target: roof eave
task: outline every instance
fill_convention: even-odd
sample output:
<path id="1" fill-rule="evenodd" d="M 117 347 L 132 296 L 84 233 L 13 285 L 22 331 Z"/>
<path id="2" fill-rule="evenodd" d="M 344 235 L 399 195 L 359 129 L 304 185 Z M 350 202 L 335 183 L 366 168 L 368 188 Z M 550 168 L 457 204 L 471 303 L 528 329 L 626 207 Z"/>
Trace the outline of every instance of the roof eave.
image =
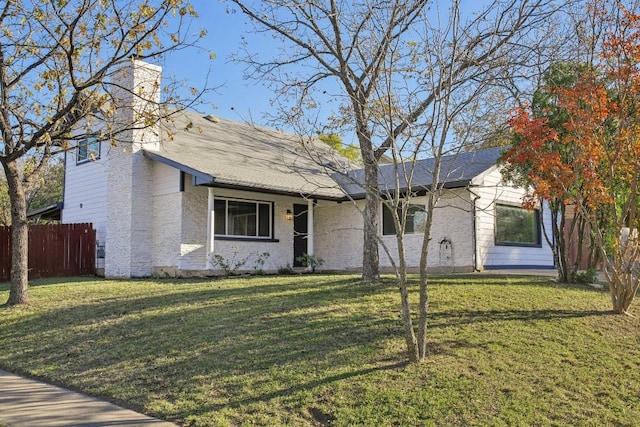
<path id="1" fill-rule="evenodd" d="M 200 186 L 231 189 L 249 191 L 280 195 L 291 196 L 306 198 L 312 198 L 321 200 L 338 201 L 342 200 L 344 196 L 340 195 L 331 196 L 331 195 L 314 192 L 290 191 L 265 187 L 252 186 L 241 183 L 225 181 L 187 166 L 178 162 L 166 158 L 156 152 L 145 150 L 144 154 L 149 158 L 189 174 L 193 176 L 193 186 Z"/>
<path id="2" fill-rule="evenodd" d="M 194 185 L 202 185 L 213 184 L 215 181 L 215 177 L 201 172 L 185 165 L 174 161 L 160 155 L 158 153 L 147 150 L 144 150 L 143 152 L 145 156 L 152 160 L 157 161 L 161 163 L 169 166 L 189 174 L 193 176 Z"/>
<path id="3" fill-rule="evenodd" d="M 445 189 L 450 189 L 465 188 L 469 186 L 472 180 L 468 179 L 445 182 L 441 187 Z M 419 185 L 411 188 L 411 193 L 416 196 L 423 196 L 431 191 L 432 185 L 428 184 L 429 185 Z M 357 193 L 352 193 L 342 198 L 342 201 L 353 200 L 361 200 L 365 199 L 365 192 L 359 192 Z M 395 189 L 391 190 L 381 191 L 378 194 L 383 197 L 389 195 L 393 195 L 397 192 Z M 408 187 L 403 187 L 398 190 L 402 197 L 405 197 L 408 192 Z"/>

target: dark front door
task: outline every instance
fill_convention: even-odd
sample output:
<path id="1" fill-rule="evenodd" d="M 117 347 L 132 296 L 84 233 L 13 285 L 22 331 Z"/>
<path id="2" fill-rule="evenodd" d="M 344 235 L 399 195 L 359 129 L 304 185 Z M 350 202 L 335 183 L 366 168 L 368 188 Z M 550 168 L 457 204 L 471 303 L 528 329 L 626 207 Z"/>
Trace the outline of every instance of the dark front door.
<path id="1" fill-rule="evenodd" d="M 300 204 L 294 204 L 293 209 L 294 216 L 293 220 L 294 236 L 294 261 L 293 263 L 294 267 L 300 267 L 303 265 L 296 259 L 302 255 L 308 253 L 307 243 L 308 229 L 308 218 L 307 214 L 308 206 Z"/>

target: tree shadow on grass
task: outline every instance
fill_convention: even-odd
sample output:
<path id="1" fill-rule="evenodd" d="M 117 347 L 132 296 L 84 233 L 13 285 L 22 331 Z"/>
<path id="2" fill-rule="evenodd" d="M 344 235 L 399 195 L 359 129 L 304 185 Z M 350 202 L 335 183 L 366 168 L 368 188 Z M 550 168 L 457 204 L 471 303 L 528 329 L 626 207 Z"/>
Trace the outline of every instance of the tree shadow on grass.
<path id="1" fill-rule="evenodd" d="M 170 387 L 189 388 L 191 377 L 201 375 L 228 376 L 237 371 L 254 372 L 284 363 L 307 363 L 315 358 L 333 359 L 334 355 L 371 345 L 396 333 L 389 327 L 390 319 L 351 306 L 351 301 L 386 290 L 361 284 L 349 278 L 321 278 L 308 286 L 294 281 L 240 284 L 232 286 L 219 282 L 211 282 L 199 287 L 183 286 L 167 286 L 163 291 L 156 287 L 118 296 L 103 293 L 94 300 L 35 310 L 27 316 L 16 316 L 0 330 L 0 336 L 7 345 L 19 335 L 12 351 L 20 352 L 26 370 L 41 366 L 55 366 L 60 377 L 73 376 L 89 371 L 119 374 L 120 366 L 129 364 L 136 367 L 135 380 L 153 388 L 153 378 L 167 374 Z"/>
<path id="2" fill-rule="evenodd" d="M 223 404 L 205 405 L 200 407 L 196 410 L 183 415 L 194 416 L 203 415 L 207 413 L 219 411 L 225 408 L 239 408 L 244 406 L 276 399 L 289 397 L 301 392 L 313 390 L 319 387 L 332 384 L 344 380 L 348 380 L 378 372 L 397 370 L 405 368 L 409 363 L 408 361 L 398 361 L 373 367 L 354 370 L 333 375 L 322 376 L 322 378 L 305 382 L 300 382 L 295 385 L 255 396 L 249 397 L 238 396 L 229 400 Z M 331 414 L 322 414 L 324 417 L 331 418 Z M 310 412 L 314 413 L 311 407 Z"/>
<path id="3" fill-rule="evenodd" d="M 391 340 L 401 340 L 402 332 L 395 302 L 387 300 L 379 309 L 370 311 L 365 298 L 394 293 L 390 285 L 371 286 L 349 277 L 317 276 L 313 282 L 300 283 L 294 278 L 261 282 L 189 281 L 169 280 L 146 290 L 141 288 L 130 294 L 101 294 L 94 300 L 42 310 L 13 320 L 11 326 L 0 327 L 0 347 L 18 353 L 26 369 L 56 366 L 56 378 L 74 378 L 78 387 L 89 387 L 89 391 L 108 394 L 106 398 L 136 409 L 143 409 L 155 395 L 165 396 L 168 401 L 195 397 L 191 390 L 196 387 L 221 391 L 220 399 L 203 401 L 196 410 L 191 406 L 177 408 L 175 413 L 158 415 L 185 418 L 223 409 L 287 398 L 319 387 L 385 370 L 402 368 L 405 363 L 392 360 L 379 367 L 378 345 Z M 434 328 L 486 322 L 547 321 L 612 314 L 608 311 L 546 310 L 461 310 L 430 313 L 429 325 Z M 458 349 L 484 345 L 463 340 L 452 340 L 430 350 L 439 354 L 455 354 Z M 132 389 L 139 394 L 127 401 L 118 401 L 112 390 Z M 276 371 L 281 368 L 295 370 L 293 379 Z M 255 387 L 250 395 L 240 393 L 248 384 Z M 309 372 L 320 372 L 308 381 L 305 375 Z M 296 375 L 302 376 L 302 381 L 295 380 Z"/>
<path id="4" fill-rule="evenodd" d="M 455 310 L 444 312 L 431 312 L 429 318 L 431 327 L 445 327 L 450 326 L 453 322 L 457 325 L 472 324 L 477 324 L 485 322 L 539 321 L 554 321 L 564 319 L 614 315 L 615 313 L 611 310 L 570 310 L 548 309 L 542 309 L 540 310 Z"/>

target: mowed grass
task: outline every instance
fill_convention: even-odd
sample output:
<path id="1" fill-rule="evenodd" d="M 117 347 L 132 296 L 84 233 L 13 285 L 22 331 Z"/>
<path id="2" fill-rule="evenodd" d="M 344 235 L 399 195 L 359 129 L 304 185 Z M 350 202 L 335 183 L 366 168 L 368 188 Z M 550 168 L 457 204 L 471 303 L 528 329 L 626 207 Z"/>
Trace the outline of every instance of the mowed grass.
<path id="1" fill-rule="evenodd" d="M 363 284 L 354 276 L 308 275 L 300 276 L 239 278 L 224 280 L 149 280 L 133 281 L 77 280 L 35 282 L 30 289 L 31 306 L 0 309 L 0 367 L 59 384 L 180 424 L 198 426 L 533 426 L 640 426 L 640 325 L 634 317 L 612 315 L 608 293 L 587 288 L 561 286 L 543 278 L 521 277 L 464 276 L 434 277 L 430 285 L 429 360 L 420 364 L 407 364 L 400 318 L 398 290 L 390 278 L 376 285 Z M 7 286 L 0 284 L 0 300 L 7 300 Z"/>

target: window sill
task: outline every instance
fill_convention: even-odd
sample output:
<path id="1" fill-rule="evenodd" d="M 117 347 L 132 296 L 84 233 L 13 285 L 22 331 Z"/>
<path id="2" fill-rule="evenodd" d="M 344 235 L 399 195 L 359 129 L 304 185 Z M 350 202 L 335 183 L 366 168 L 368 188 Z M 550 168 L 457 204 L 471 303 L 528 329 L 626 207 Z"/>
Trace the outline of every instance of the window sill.
<path id="1" fill-rule="evenodd" d="M 221 241 L 238 241 L 253 242 L 257 242 L 276 243 L 280 241 L 279 239 L 269 238 L 250 237 L 234 236 L 224 236 L 214 235 L 214 240 Z"/>
<path id="2" fill-rule="evenodd" d="M 96 157 L 95 159 L 90 159 L 92 158 L 75 161 L 77 166 L 90 163 L 94 163 L 96 161 L 100 159 L 100 157 Z"/>
<path id="3" fill-rule="evenodd" d="M 538 244 L 520 243 L 501 242 L 497 242 L 496 241 L 495 246 L 515 247 L 534 248 L 542 248 L 542 244 Z"/>

